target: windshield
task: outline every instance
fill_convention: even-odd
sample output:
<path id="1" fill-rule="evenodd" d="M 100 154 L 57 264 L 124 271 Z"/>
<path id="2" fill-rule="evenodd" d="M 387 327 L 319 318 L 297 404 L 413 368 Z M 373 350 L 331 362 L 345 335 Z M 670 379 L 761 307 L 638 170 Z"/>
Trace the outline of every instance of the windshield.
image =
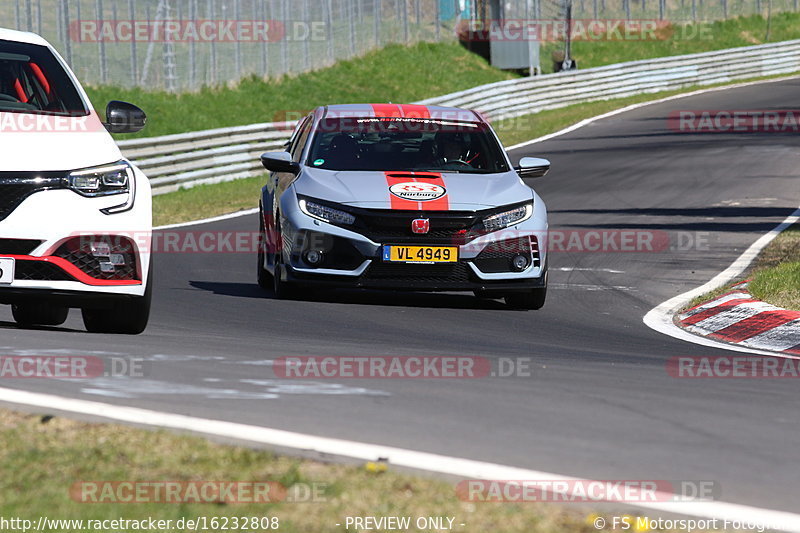
<path id="1" fill-rule="evenodd" d="M 10 112 L 67 115 L 84 115 L 88 114 L 76 88 L 67 74 L 56 58 L 48 48 L 44 46 L 0 40 L 0 112 Z"/>
<path id="2" fill-rule="evenodd" d="M 495 173 L 509 171 L 505 155 L 487 125 L 480 123 L 447 121 L 430 119 L 390 118 L 375 117 L 371 118 L 330 118 L 322 120 L 318 126 L 307 162 L 310 166 L 327 170 L 392 171 L 418 171 L 472 173 Z"/>

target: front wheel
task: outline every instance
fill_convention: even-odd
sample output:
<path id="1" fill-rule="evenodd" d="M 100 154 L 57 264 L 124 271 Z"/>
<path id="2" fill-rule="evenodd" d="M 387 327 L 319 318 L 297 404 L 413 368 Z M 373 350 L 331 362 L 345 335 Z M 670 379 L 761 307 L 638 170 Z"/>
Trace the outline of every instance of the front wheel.
<path id="1" fill-rule="evenodd" d="M 267 244 L 266 239 L 266 233 L 263 220 L 263 216 L 260 212 L 260 223 L 259 225 L 260 229 L 258 250 L 257 257 L 258 264 L 257 267 L 257 281 L 259 286 L 268 290 L 273 288 L 273 281 L 272 276 L 269 271 L 264 268 L 266 256 L 266 248 Z"/>
<path id="2" fill-rule="evenodd" d="M 510 293 L 505 296 L 505 301 L 508 306 L 517 309 L 537 310 L 542 308 L 545 303 L 547 291 L 546 286 L 545 288 L 535 289 Z"/>
<path id="3" fill-rule="evenodd" d="M 86 330 L 92 333 L 103 333 L 136 335 L 141 333 L 146 329 L 149 319 L 152 296 L 153 277 L 152 258 L 145 292 L 143 296 L 117 300 L 111 307 L 97 308 L 83 308 L 81 313 Z"/>
<path id="4" fill-rule="evenodd" d="M 64 323 L 68 316 L 69 308 L 62 306 L 52 305 L 45 303 L 12 304 L 12 314 L 15 321 L 21 326 L 58 326 Z"/>

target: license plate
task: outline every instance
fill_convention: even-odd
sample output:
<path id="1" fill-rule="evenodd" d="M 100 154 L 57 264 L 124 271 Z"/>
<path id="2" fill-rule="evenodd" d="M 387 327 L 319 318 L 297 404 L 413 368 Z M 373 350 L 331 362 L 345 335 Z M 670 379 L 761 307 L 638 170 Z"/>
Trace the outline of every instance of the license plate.
<path id="1" fill-rule="evenodd" d="M 383 260 L 390 262 L 415 263 L 450 263 L 458 261 L 458 247 L 429 246 L 406 246 L 384 245 L 383 250 Z"/>
<path id="2" fill-rule="evenodd" d="M 0 285 L 5 284 L 5 285 L 13 283 L 14 278 L 15 262 L 15 258 L 0 258 Z"/>

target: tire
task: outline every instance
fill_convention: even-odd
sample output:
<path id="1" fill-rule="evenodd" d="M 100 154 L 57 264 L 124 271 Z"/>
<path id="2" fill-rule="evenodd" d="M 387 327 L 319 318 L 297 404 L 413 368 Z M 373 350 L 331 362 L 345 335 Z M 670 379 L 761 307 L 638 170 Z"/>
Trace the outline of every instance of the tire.
<path id="1" fill-rule="evenodd" d="M 152 297 L 153 277 L 152 258 L 144 296 L 118 300 L 109 308 L 82 308 L 83 323 L 87 330 L 92 333 L 101 333 L 138 335 L 146 329 L 149 319 Z"/>
<path id="2" fill-rule="evenodd" d="M 272 288 L 275 298 L 283 300 L 299 298 L 298 297 L 302 294 L 296 284 L 285 281 L 282 278 L 286 267 L 284 266 L 280 252 L 279 254 L 276 254 L 276 261 L 274 274 L 272 277 Z"/>
<path id="3" fill-rule="evenodd" d="M 12 305 L 12 314 L 15 321 L 21 326 L 58 326 L 64 323 L 68 316 L 69 308 L 45 303 L 27 303 L 25 304 L 16 304 Z"/>
<path id="4" fill-rule="evenodd" d="M 257 281 L 259 286 L 265 289 L 269 290 L 273 288 L 273 277 L 268 270 L 264 268 L 266 253 L 265 249 L 266 245 L 266 233 L 263 221 L 263 214 L 260 212 L 260 221 L 259 225 L 260 229 L 259 246 L 257 256 L 258 263 L 257 266 Z"/>
<path id="5" fill-rule="evenodd" d="M 517 309 L 536 310 L 540 309 L 544 306 L 547 292 L 547 288 L 535 289 L 510 293 L 505 296 L 505 301 L 508 306 Z"/>

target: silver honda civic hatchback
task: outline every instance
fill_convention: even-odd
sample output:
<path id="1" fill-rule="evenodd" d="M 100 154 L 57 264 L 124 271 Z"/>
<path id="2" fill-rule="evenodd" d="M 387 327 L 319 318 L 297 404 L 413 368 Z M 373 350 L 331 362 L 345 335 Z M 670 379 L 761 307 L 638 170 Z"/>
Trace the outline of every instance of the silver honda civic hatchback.
<path id="1" fill-rule="evenodd" d="M 284 152 L 264 153 L 260 161 L 271 172 L 260 199 L 260 245 L 258 256 L 258 283 L 283 299 L 317 286 L 426 291 L 472 291 L 479 297 L 503 298 L 510 307 L 535 310 L 544 306 L 547 286 L 547 212 L 543 200 L 521 179 L 545 176 L 551 164 L 545 159 L 523 158 L 515 168 L 488 122 L 476 112 L 454 108 L 387 104 L 321 106 L 299 122 Z"/>

